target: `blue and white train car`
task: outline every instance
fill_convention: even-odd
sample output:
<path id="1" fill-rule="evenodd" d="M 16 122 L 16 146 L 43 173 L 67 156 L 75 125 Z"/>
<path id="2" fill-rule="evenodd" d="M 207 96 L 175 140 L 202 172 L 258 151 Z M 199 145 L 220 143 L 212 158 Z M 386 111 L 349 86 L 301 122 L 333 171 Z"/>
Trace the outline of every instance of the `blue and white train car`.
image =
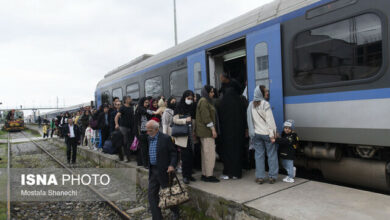
<path id="1" fill-rule="evenodd" d="M 156 55 L 145 55 L 108 73 L 97 85 L 95 96 L 97 105 L 111 101 L 112 97 L 120 97 L 130 95 L 135 99 L 144 96 L 171 95 L 180 96 L 184 90 L 189 89 L 199 92 L 203 85 L 210 84 L 218 89 L 220 85 L 218 76 L 223 70 L 227 71 L 245 87 L 246 81 L 249 101 L 253 96 L 254 88 L 259 85 L 265 85 L 270 89 L 271 103 L 278 128 L 281 129 L 284 119 L 294 119 L 296 123 L 296 130 L 302 141 L 297 165 L 322 171 L 325 178 L 379 189 L 389 190 L 390 156 L 390 82 L 388 33 L 389 27 L 390 4 L 388 0 L 276 0 L 269 4 L 265 5 Z"/>

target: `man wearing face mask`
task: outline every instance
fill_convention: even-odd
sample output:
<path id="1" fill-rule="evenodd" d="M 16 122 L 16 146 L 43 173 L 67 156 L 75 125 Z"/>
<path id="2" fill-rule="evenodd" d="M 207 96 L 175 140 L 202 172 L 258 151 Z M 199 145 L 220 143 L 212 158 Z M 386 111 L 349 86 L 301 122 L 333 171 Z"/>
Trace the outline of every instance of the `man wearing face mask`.
<path id="1" fill-rule="evenodd" d="M 172 96 L 168 98 L 167 103 L 167 107 L 164 112 L 162 116 L 162 123 L 163 133 L 168 135 L 171 136 L 171 128 L 170 126 L 172 122 L 174 114 L 174 111 L 176 107 L 176 98 Z"/>
<path id="2" fill-rule="evenodd" d="M 180 148 L 182 164 L 182 168 L 183 182 L 188 185 L 192 181 L 197 181 L 193 176 L 192 178 L 193 160 L 193 138 L 194 120 L 196 111 L 195 106 L 193 103 L 194 94 L 191 90 L 186 90 L 183 94 L 181 99 L 179 103 L 174 111 L 173 123 L 179 125 L 189 125 L 189 134 L 185 136 L 175 137 L 175 144 L 179 146 Z"/>

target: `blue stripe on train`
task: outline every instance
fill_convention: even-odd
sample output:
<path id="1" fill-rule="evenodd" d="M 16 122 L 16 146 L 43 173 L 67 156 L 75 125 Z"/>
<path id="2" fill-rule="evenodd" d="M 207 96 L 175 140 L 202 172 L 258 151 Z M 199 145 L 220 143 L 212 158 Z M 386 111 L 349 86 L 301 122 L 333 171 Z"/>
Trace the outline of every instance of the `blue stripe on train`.
<path id="1" fill-rule="evenodd" d="M 347 101 L 354 100 L 375 99 L 379 99 L 390 98 L 390 88 L 384 88 L 380 89 L 364 90 L 352 91 L 342 92 L 328 93 L 308 95 L 296 96 L 288 96 L 284 98 L 284 104 L 294 104 L 313 103 L 324 102 Z"/>
<path id="2" fill-rule="evenodd" d="M 187 57 L 188 56 L 215 46 L 222 44 L 241 37 L 256 30 L 260 30 L 278 23 L 281 23 L 285 21 L 293 19 L 293 18 L 301 16 L 305 14 L 307 10 L 326 3 L 330 2 L 332 0 L 320 0 L 320 1 L 304 7 L 297 10 L 265 22 L 258 25 L 245 30 L 226 37 L 203 46 L 175 57 L 155 65 L 131 74 L 127 75 L 115 80 L 102 84 L 98 89 L 117 83 L 123 80 L 129 79 L 157 68 L 173 62 Z"/>

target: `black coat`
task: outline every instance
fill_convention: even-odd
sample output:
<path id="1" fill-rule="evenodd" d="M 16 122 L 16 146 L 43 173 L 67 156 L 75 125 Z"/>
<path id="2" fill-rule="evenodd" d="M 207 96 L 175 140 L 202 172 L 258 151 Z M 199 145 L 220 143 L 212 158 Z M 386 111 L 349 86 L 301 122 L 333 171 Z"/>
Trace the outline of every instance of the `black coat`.
<path id="1" fill-rule="evenodd" d="M 80 140 L 80 130 L 78 126 L 74 124 L 73 127 L 76 140 Z M 68 124 L 65 124 L 67 125 L 63 128 L 64 130 L 63 129 L 64 132 L 65 140 L 67 143 L 68 138 L 69 138 L 68 134 L 70 133 Z"/>
<path id="2" fill-rule="evenodd" d="M 118 112 L 115 108 L 114 110 L 112 110 L 109 114 L 109 123 L 110 133 L 114 132 L 115 130 L 115 117 Z"/>
<path id="3" fill-rule="evenodd" d="M 295 158 L 295 153 L 298 146 L 298 143 L 299 139 L 297 134 L 293 132 L 289 133 L 291 134 L 285 134 L 283 131 L 281 137 L 276 139 L 276 143 L 279 144 L 279 154 L 281 159 L 292 160 L 296 159 Z"/>
<path id="4" fill-rule="evenodd" d="M 159 171 L 159 182 L 162 183 L 168 183 L 168 175 L 167 171 L 169 166 L 171 166 L 176 167 L 177 163 L 177 150 L 172 141 L 171 137 L 161 132 L 160 131 L 158 135 L 157 146 L 157 165 L 156 165 Z M 148 154 L 148 160 L 146 161 L 150 161 L 149 154 L 149 138 L 148 140 L 147 150 Z M 149 172 L 149 177 L 150 179 L 151 172 Z"/>
<path id="5" fill-rule="evenodd" d="M 109 113 L 107 113 L 107 119 L 108 123 L 106 125 L 105 122 L 105 114 L 106 113 L 102 112 L 98 115 L 98 128 L 102 130 L 105 129 L 109 129 L 110 117 Z"/>

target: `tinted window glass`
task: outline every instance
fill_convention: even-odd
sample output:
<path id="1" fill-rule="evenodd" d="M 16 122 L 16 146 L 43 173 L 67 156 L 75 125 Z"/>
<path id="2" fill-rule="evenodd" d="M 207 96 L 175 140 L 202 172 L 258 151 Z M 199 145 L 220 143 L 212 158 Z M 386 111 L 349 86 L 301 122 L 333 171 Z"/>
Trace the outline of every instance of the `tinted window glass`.
<path id="1" fill-rule="evenodd" d="M 159 76 L 157 77 L 156 77 L 149 79 L 145 81 L 145 95 L 148 96 L 156 97 L 157 96 L 162 95 L 162 80 L 160 76 Z"/>
<path id="2" fill-rule="evenodd" d="M 112 91 L 113 97 L 118 97 L 122 102 L 123 97 L 122 92 L 122 88 L 118 88 L 116 89 L 115 89 Z"/>
<path id="3" fill-rule="evenodd" d="M 322 84 L 327 83 L 342 82 L 369 78 L 377 74 L 382 64 L 382 31 L 380 18 L 373 14 L 365 14 L 360 16 L 355 17 L 301 33 L 297 35 L 294 47 L 295 58 L 294 65 L 294 78 L 297 84 L 301 86 Z"/>
<path id="4" fill-rule="evenodd" d="M 179 97 L 181 97 L 184 91 L 188 89 L 188 78 L 186 69 L 180 69 L 182 70 L 173 71 L 170 75 L 170 91 L 171 95 Z"/>
<path id="5" fill-rule="evenodd" d="M 103 92 L 101 96 L 101 100 L 103 104 L 105 103 L 109 103 L 109 96 L 110 98 L 109 93 L 110 92 L 106 91 L 104 92 Z"/>
<path id="6" fill-rule="evenodd" d="M 202 87 L 202 79 L 201 64 L 198 62 L 194 64 L 194 89 L 197 94 L 199 90 L 199 95 Z"/>
<path id="7" fill-rule="evenodd" d="M 263 42 L 261 42 L 255 46 L 255 76 L 256 86 L 261 85 L 263 85 L 269 88 L 269 70 L 268 51 L 268 47 L 267 43 Z"/>
<path id="8" fill-rule="evenodd" d="M 139 89 L 139 85 L 138 83 L 134 83 L 135 84 L 128 85 L 126 88 L 126 92 L 128 97 L 129 96 L 134 100 L 135 100 L 139 99 L 140 95 Z"/>

